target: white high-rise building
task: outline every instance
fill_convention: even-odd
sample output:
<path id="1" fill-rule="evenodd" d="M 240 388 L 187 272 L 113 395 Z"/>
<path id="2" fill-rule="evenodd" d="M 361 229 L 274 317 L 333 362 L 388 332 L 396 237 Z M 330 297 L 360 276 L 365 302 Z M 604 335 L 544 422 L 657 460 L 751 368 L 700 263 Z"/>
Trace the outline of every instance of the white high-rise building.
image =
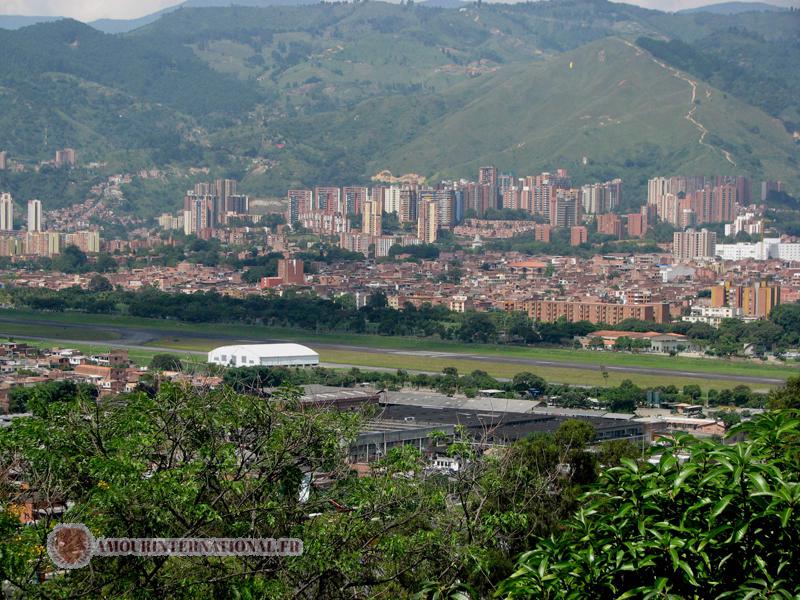
<path id="1" fill-rule="evenodd" d="M 42 211 L 42 204 L 39 199 L 29 200 L 27 205 L 28 213 L 27 227 L 29 232 L 39 232 L 43 230 Z"/>
<path id="2" fill-rule="evenodd" d="M 401 188 L 398 186 L 391 186 L 385 191 L 383 211 L 387 213 L 393 213 L 398 214 L 400 209 L 400 204 Z"/>
<path id="3" fill-rule="evenodd" d="M 13 230 L 13 201 L 10 193 L 4 193 L 6 192 L 0 194 L 0 231 L 9 231 Z"/>

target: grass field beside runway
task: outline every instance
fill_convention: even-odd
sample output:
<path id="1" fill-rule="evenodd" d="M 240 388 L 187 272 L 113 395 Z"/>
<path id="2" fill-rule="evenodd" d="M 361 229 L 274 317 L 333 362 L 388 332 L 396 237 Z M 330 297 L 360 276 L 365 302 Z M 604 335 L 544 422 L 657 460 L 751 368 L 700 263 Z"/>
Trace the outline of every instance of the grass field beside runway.
<path id="1" fill-rule="evenodd" d="M 681 387 L 688 384 L 698 384 L 702 390 L 732 388 L 741 383 L 727 380 L 723 374 L 716 378 L 704 379 L 673 375 L 631 373 L 608 370 L 608 379 L 604 378 L 600 367 L 593 369 L 530 365 L 499 362 L 488 359 L 474 359 L 396 354 L 372 353 L 358 351 L 318 348 L 321 362 L 361 368 L 404 369 L 411 371 L 440 372 L 446 367 L 456 367 L 462 375 L 475 370 L 483 370 L 493 377 L 510 378 L 519 372 L 531 371 L 552 383 L 598 386 L 617 386 L 627 378 L 640 387 L 649 387 L 675 385 Z M 164 338 L 152 343 L 155 346 L 174 349 L 178 351 L 209 351 L 220 343 L 216 340 Z M 762 384 L 749 384 L 752 389 L 765 391 L 773 386 Z"/>
<path id="2" fill-rule="evenodd" d="M 467 374 L 474 370 L 481 370 L 496 378 L 511 378 L 516 374 L 523 371 L 533 372 L 551 383 L 592 386 L 616 386 L 627 379 L 644 388 L 659 386 L 696 384 L 703 390 L 732 388 L 740 383 L 726 380 L 724 376 L 709 379 L 653 374 L 630 373 L 608 370 L 608 377 L 604 378 L 601 370 L 542 366 L 495 362 L 491 360 L 454 359 L 446 357 L 369 353 L 359 351 L 320 349 L 320 360 L 334 368 L 348 369 L 354 367 L 366 370 L 373 369 L 404 369 L 410 371 L 439 373 L 446 367 L 456 367 L 461 374 Z M 129 356 L 134 363 L 141 366 L 147 366 L 154 355 L 168 352 L 177 355 L 187 364 L 195 364 L 199 367 L 205 364 L 205 357 L 194 353 L 207 351 L 217 343 L 212 340 L 192 340 L 192 343 L 155 347 L 151 350 L 144 348 L 128 348 Z M 115 346 L 113 342 L 107 344 L 69 343 L 69 347 L 88 353 L 106 352 Z M 57 340 L 26 340 L 22 338 L 14 338 L 42 348 L 65 345 Z M 754 391 L 766 391 L 772 387 L 764 384 L 749 384 Z M 165 345 L 169 340 L 160 340 Z"/>
<path id="3" fill-rule="evenodd" d="M 20 319 L 63 323 L 68 328 L 66 333 L 54 326 L 36 323 L 31 324 L 0 322 L 0 334 L 41 336 L 56 339 L 92 339 L 92 331 L 98 331 L 101 336 L 120 335 L 114 331 L 106 331 L 104 327 L 124 329 L 144 329 L 154 332 L 154 339 L 148 345 L 182 350 L 207 351 L 216 346 L 234 343 L 230 338 L 255 341 L 260 340 L 283 340 L 310 344 L 340 344 L 412 352 L 440 352 L 457 354 L 493 356 L 506 358 L 570 362 L 607 367 L 631 367 L 674 370 L 713 374 L 722 380 L 728 375 L 780 378 L 800 374 L 800 365 L 781 366 L 741 360 L 727 360 L 589 351 L 559 348 L 525 347 L 503 345 L 471 344 L 446 341 L 372 335 L 325 333 L 316 333 L 294 329 L 228 324 L 191 324 L 173 321 L 109 315 L 90 315 L 79 313 L 41 313 L 29 311 L 13 311 L 0 309 L 0 318 L 9 318 L 13 315 Z M 71 331 L 80 331 L 81 338 L 71 337 L 68 325 L 88 327 L 73 327 Z M 522 370 L 525 366 L 512 364 L 509 368 Z"/>

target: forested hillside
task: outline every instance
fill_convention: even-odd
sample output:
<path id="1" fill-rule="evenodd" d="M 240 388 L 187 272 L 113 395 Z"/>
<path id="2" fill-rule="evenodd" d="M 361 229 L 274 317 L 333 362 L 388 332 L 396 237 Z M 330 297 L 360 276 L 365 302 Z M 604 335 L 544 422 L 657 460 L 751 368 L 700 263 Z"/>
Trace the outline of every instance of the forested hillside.
<path id="1" fill-rule="evenodd" d="M 378 170 L 413 171 L 429 177 L 473 176 L 477 165 L 487 163 L 522 173 L 559 166 L 571 167 L 578 182 L 600 177 L 623 177 L 638 203 L 647 177 L 684 170 L 741 174 L 785 180 L 792 192 L 798 190 L 797 145 L 791 140 L 798 118 L 797 35 L 800 13 L 668 14 L 603 1 L 563 0 L 543 3 L 476 5 L 445 8 L 375 2 L 256 7 L 182 7 L 129 34 L 107 35 L 72 20 L 41 24 L 16 31 L 0 31 L 0 102 L 0 147 L 22 162 L 49 159 L 56 147 L 74 146 L 83 160 L 108 160 L 110 170 L 146 166 L 207 167 L 243 178 L 245 191 L 258 195 L 282 195 L 289 186 L 365 182 Z M 685 117 L 692 108 L 706 133 Z"/>

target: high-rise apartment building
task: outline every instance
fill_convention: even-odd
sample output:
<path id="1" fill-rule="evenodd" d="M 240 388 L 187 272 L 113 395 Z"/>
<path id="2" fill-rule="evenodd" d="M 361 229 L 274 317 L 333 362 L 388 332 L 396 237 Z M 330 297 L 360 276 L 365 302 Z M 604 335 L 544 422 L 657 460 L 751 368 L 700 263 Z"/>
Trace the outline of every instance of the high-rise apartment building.
<path id="1" fill-rule="evenodd" d="M 378 236 L 382 235 L 382 213 L 379 201 L 375 200 L 367 200 L 363 205 L 361 214 L 362 216 L 362 229 L 363 233 L 373 236 Z"/>
<path id="2" fill-rule="evenodd" d="M 408 223 L 417 221 L 417 211 L 418 199 L 417 190 L 409 186 L 404 186 L 400 191 L 400 200 L 398 212 L 398 219 L 400 223 Z"/>
<path id="3" fill-rule="evenodd" d="M 27 202 L 27 212 L 28 216 L 27 223 L 28 232 L 39 232 L 43 230 L 42 211 L 42 205 L 41 201 L 37 199 L 34 199 Z"/>
<path id="4" fill-rule="evenodd" d="M 417 224 L 417 236 L 423 243 L 430 244 L 434 243 L 437 239 L 439 226 L 438 221 L 438 206 L 435 197 L 430 197 L 426 195 L 421 195 L 419 204 Z"/>
<path id="5" fill-rule="evenodd" d="M 385 189 L 384 198 L 383 211 L 390 214 L 399 214 L 401 201 L 401 187 L 397 186 L 391 186 Z"/>
<path id="6" fill-rule="evenodd" d="M 438 220 L 438 226 L 441 228 L 451 228 L 455 223 L 455 191 L 451 189 L 440 189 L 435 192 L 434 196 L 437 204 Z"/>
<path id="7" fill-rule="evenodd" d="M 79 231 L 81 232 L 76 232 L 64 234 L 64 242 L 65 246 L 73 245 L 77 247 L 85 253 L 98 253 L 100 250 L 100 238 L 99 231 Z"/>
<path id="8" fill-rule="evenodd" d="M 766 201 L 768 196 L 770 192 L 779 192 L 783 191 L 783 182 L 777 181 L 768 180 L 761 182 L 761 187 L 760 198 L 762 203 Z"/>
<path id="9" fill-rule="evenodd" d="M 344 187 L 342 193 L 344 206 L 343 206 L 345 214 L 360 214 L 362 209 L 363 204 L 367 201 L 368 195 L 368 191 L 366 187 Z"/>
<path id="10" fill-rule="evenodd" d="M 492 166 L 487 166 L 479 168 L 478 179 L 478 185 L 488 185 L 496 188 L 498 184 L 498 175 L 496 167 Z"/>
<path id="11" fill-rule="evenodd" d="M 540 184 L 534 183 L 530 188 L 532 199 L 532 213 L 535 215 L 540 215 L 550 220 L 551 212 L 551 206 L 555 201 L 557 188 L 549 184 Z"/>
<path id="12" fill-rule="evenodd" d="M 579 224 L 580 218 L 580 210 L 581 206 L 579 189 L 557 189 L 555 199 L 551 201 L 550 210 L 550 223 L 553 227 L 560 228 L 572 227 Z"/>
<path id="13" fill-rule="evenodd" d="M 673 256 L 677 262 L 684 262 L 702 259 L 710 258 L 715 255 L 716 243 L 716 233 L 704 229 L 697 231 L 691 229 L 684 232 L 675 232 L 673 235 Z"/>
<path id="14" fill-rule="evenodd" d="M 732 221 L 736 217 L 737 191 L 737 184 L 724 183 L 715 187 L 713 192 L 711 216 L 714 223 L 723 223 Z"/>
<path id="15" fill-rule="evenodd" d="M 622 179 L 615 179 L 604 183 L 597 183 L 585 185 L 581 188 L 581 200 L 584 213 L 589 214 L 599 214 L 611 212 L 621 205 L 622 195 Z"/>
<path id="16" fill-rule="evenodd" d="M 313 209 L 313 191 L 306 189 L 294 189 L 287 192 L 288 200 L 288 209 L 287 220 L 290 225 L 296 223 L 299 219 L 299 215 L 307 213 Z"/>
<path id="17" fill-rule="evenodd" d="M 502 198 L 502 206 L 504 209 L 517 210 L 522 210 L 521 201 L 521 189 L 516 186 L 510 186 L 501 192 Z"/>
<path id="18" fill-rule="evenodd" d="M 548 224 L 534 224 L 534 241 L 540 241 L 546 243 L 550 243 L 551 239 L 551 234 L 552 226 Z M 588 232 L 587 235 L 588 238 Z"/>
<path id="19" fill-rule="evenodd" d="M 341 199 L 341 190 L 337 187 L 316 187 L 314 191 L 314 200 L 315 202 L 314 209 L 328 214 L 332 214 L 342 212 Z"/>
<path id="20" fill-rule="evenodd" d="M 289 259 L 281 259 L 278 263 L 278 271 L 277 276 L 281 279 L 283 284 L 288 285 L 303 285 L 305 282 L 303 260 L 287 258 Z"/>
<path id="21" fill-rule="evenodd" d="M 214 223 L 214 209 L 216 200 L 216 196 L 209 194 L 202 195 L 194 193 L 189 193 L 186 198 L 184 205 L 184 231 L 186 235 L 195 235 L 199 237 L 205 237 L 213 229 Z"/>
<path id="22" fill-rule="evenodd" d="M 4 192 L 0 194 L 0 231 L 13 231 L 13 201 L 10 193 Z"/>
<path id="23" fill-rule="evenodd" d="M 498 175 L 497 181 L 497 185 L 499 196 L 502 199 L 504 192 L 511 187 L 515 185 L 515 179 L 513 175 L 504 173 Z"/>
<path id="24" fill-rule="evenodd" d="M 235 215 L 247 215 L 249 212 L 249 195 L 241 194 L 228 195 L 225 201 L 226 211 L 224 215 L 224 222 L 227 222 L 228 216 Z"/>
<path id="25" fill-rule="evenodd" d="M 25 254 L 34 256 L 45 257 L 50 257 L 61 253 L 61 235 L 56 232 L 28 232 L 25 236 Z"/>

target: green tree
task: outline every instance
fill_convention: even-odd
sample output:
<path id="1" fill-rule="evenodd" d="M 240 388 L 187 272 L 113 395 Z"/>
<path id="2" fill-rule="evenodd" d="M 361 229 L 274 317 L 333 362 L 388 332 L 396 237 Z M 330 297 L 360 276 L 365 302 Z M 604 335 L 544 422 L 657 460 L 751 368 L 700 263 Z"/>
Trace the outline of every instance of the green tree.
<path id="1" fill-rule="evenodd" d="M 182 368 L 182 362 L 180 357 L 172 354 L 155 354 L 152 358 L 149 364 L 149 369 L 156 371 L 180 371 Z"/>
<path id="2" fill-rule="evenodd" d="M 101 275 L 97 274 L 91 278 L 87 287 L 88 290 L 93 293 L 99 293 L 113 290 L 113 286 L 107 278 Z"/>
<path id="3" fill-rule="evenodd" d="M 685 434 L 677 435 L 670 444 L 653 450 L 654 464 L 623 458 L 620 466 L 603 470 L 598 486 L 583 497 L 583 504 L 562 533 L 542 541 L 521 556 L 516 572 L 500 586 L 499 594 L 507 598 L 774 597 L 792 597 L 800 591 L 800 519 L 800 471 L 796 459 L 800 450 L 800 418 L 797 412 L 767 413 L 757 420 L 734 427 L 729 434 L 743 433 L 747 440 L 726 447 L 711 441 L 699 441 Z"/>
<path id="4" fill-rule="evenodd" d="M 511 385 L 516 392 L 523 394 L 530 392 L 534 393 L 534 395 L 539 395 L 545 393 L 548 388 L 546 381 L 541 377 L 529 372 L 523 372 L 514 375 Z"/>
<path id="5" fill-rule="evenodd" d="M 88 260 L 86 254 L 76 246 L 69 244 L 53 261 L 53 268 L 64 273 L 79 273 L 84 272 L 87 268 Z"/>
<path id="6" fill-rule="evenodd" d="M 458 334 L 459 339 L 466 342 L 476 342 L 485 343 L 494 340 L 497 332 L 496 327 L 489 315 L 485 313 L 474 312 L 470 312 L 464 315 Z"/>
<path id="7" fill-rule="evenodd" d="M 623 458 L 637 459 L 642 455 L 642 451 L 641 447 L 629 440 L 625 439 L 619 440 L 610 440 L 602 443 L 599 448 L 598 455 L 598 461 L 604 467 L 615 467 L 620 465 Z"/>
<path id="8" fill-rule="evenodd" d="M 702 395 L 702 391 L 699 385 L 693 384 L 688 384 L 683 387 L 683 394 L 689 398 L 693 401 L 697 401 Z"/>
<path id="9" fill-rule="evenodd" d="M 800 409 L 800 376 L 796 376 L 788 379 L 785 385 L 770 392 L 767 401 L 768 408 L 773 410 L 784 409 Z"/>
<path id="10" fill-rule="evenodd" d="M 95 269 L 99 273 L 115 272 L 118 268 L 118 264 L 112 255 L 106 252 L 100 253 L 95 264 Z"/>

